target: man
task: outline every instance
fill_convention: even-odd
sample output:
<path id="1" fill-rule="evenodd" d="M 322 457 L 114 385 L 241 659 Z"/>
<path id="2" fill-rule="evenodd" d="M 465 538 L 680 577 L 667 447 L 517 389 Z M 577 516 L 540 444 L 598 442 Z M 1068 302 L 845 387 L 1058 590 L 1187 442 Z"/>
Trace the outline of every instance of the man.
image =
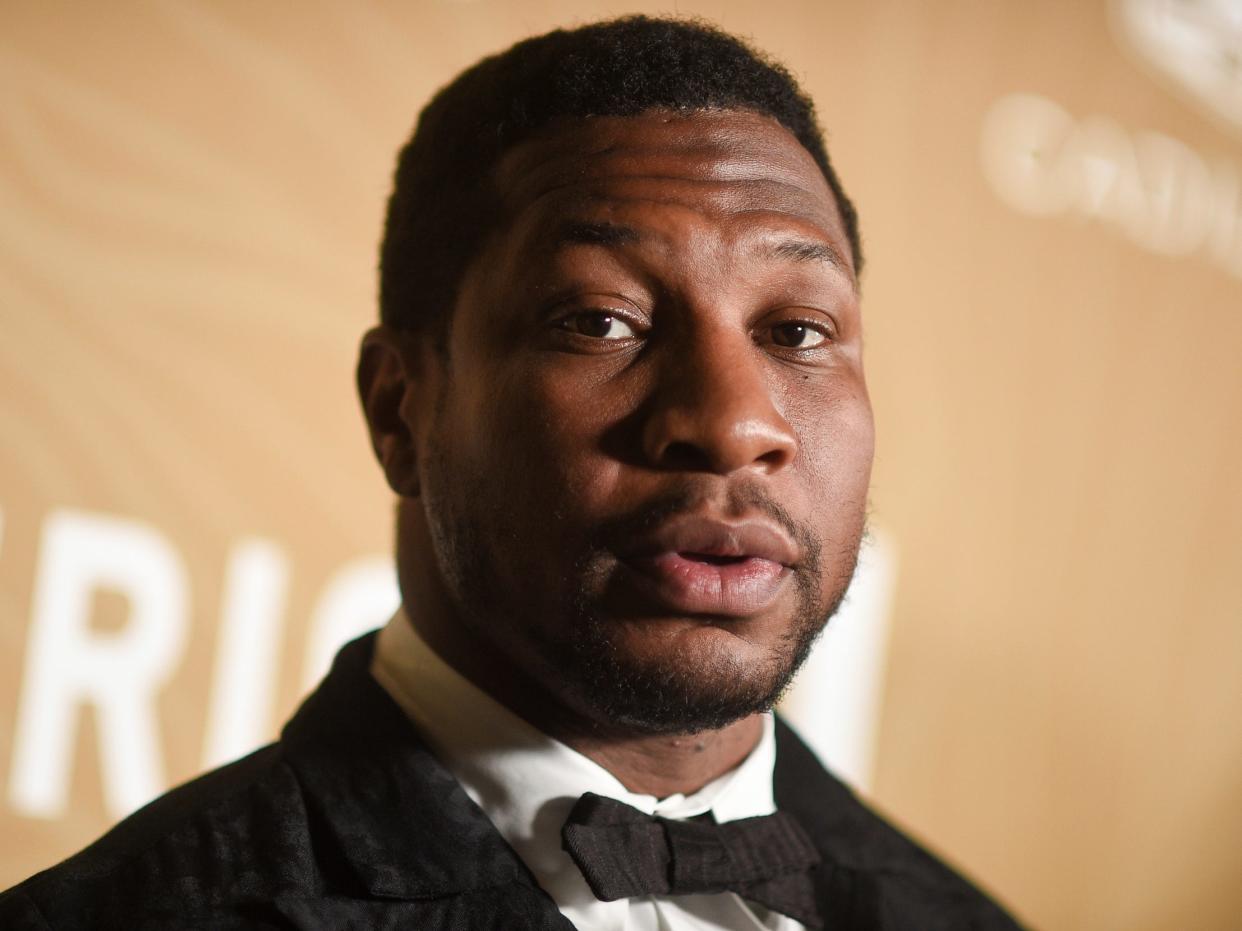
<path id="1" fill-rule="evenodd" d="M 849 585 L 863 528 L 874 432 L 862 369 L 857 219 L 826 156 L 810 105 L 787 74 L 734 39 L 695 23 L 629 18 L 529 40 L 464 72 L 426 107 L 399 164 L 381 259 L 382 324 L 363 338 L 357 381 L 376 456 L 398 500 L 397 557 L 404 607 L 386 628 L 343 649 L 330 675 L 270 747 L 168 794 L 74 858 L 10 891 L 0 903 L 4 928 L 318 928 L 847 929 L 1014 928 L 1012 921 L 983 895 L 865 809 L 769 711 Z"/>

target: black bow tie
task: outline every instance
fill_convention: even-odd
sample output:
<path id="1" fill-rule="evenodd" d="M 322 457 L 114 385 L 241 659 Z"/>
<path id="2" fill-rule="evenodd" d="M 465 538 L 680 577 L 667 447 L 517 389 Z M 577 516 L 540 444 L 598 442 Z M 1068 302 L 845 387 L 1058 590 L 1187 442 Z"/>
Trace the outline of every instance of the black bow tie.
<path id="1" fill-rule="evenodd" d="M 563 846 L 582 872 L 596 898 L 606 901 L 651 894 L 657 895 L 734 892 L 744 898 L 795 919 L 811 929 L 822 928 L 809 872 L 821 859 L 806 833 L 789 814 L 782 812 L 719 824 L 697 820 L 680 821 L 647 815 L 619 801 L 586 792 L 574 806 L 562 830 Z"/>

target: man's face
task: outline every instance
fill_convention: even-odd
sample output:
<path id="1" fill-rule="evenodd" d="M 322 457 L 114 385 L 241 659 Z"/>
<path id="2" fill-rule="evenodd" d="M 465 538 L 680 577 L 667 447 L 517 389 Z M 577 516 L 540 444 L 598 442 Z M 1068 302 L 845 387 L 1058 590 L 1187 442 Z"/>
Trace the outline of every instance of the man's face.
<path id="1" fill-rule="evenodd" d="M 808 153 L 776 122 L 744 111 L 717 111 L 584 120 L 523 144 L 507 155 L 494 174 L 506 211 L 467 274 L 452 319 L 446 359 L 436 378 L 434 410 L 418 442 L 421 502 L 439 573 L 460 619 L 460 636 L 589 722 L 647 733 L 689 732 L 718 726 L 771 705 L 835 607 L 851 578 L 861 537 L 873 444 L 872 418 L 863 375 L 860 311 L 849 246 L 829 186 Z"/>

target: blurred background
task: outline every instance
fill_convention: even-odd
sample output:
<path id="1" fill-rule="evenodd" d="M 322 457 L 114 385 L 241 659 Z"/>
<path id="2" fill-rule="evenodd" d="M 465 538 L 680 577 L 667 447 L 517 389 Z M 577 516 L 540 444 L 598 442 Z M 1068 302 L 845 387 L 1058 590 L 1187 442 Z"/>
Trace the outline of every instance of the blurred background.
<path id="1" fill-rule="evenodd" d="M 684 1 L 673 8 L 576 0 L 379 2 L 5 2 L 0 13 L 0 888 L 64 857 L 161 789 L 270 739 L 344 638 L 385 621 L 394 604 L 389 549 L 391 502 L 371 457 L 351 388 L 357 338 L 375 316 L 375 255 L 393 156 L 426 98 L 464 66 L 529 34 L 628 11 L 697 13 L 748 37 L 787 63 L 816 99 L 834 160 L 863 217 L 869 376 L 879 429 L 868 568 L 787 706 L 827 757 L 883 810 L 993 891 L 1036 928 L 1237 930 L 1242 909 L 1242 7 L 1237 0 Z"/>

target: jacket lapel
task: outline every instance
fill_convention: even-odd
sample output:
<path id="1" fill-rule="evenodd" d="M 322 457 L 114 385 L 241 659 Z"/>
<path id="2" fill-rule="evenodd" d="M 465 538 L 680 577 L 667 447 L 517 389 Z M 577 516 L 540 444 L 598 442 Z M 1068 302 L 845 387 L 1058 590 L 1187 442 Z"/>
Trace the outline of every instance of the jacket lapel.
<path id="1" fill-rule="evenodd" d="M 814 873 L 818 902 L 826 930 L 875 931 L 896 927 L 920 927 L 903 923 L 891 924 L 878 879 L 890 871 L 900 874 L 906 872 L 916 849 L 859 801 L 851 790 L 828 772 L 799 737 L 778 716 L 777 721 L 777 758 L 774 779 L 774 794 L 777 807 L 795 815 L 810 834 L 824 861 Z"/>
<path id="2" fill-rule="evenodd" d="M 339 653 L 329 675 L 284 728 L 281 743 L 303 790 L 308 818 L 326 853 L 316 855 L 334 858 L 369 896 L 385 899 L 425 899 L 471 895 L 508 886 L 515 898 L 546 903 L 547 927 L 571 927 L 538 886 L 524 864 L 444 766 L 430 753 L 404 715 L 369 673 L 374 634 L 350 643 Z"/>
<path id="3" fill-rule="evenodd" d="M 966 880 L 868 808 L 849 788 L 832 776 L 787 725 L 778 719 L 774 794 L 778 807 L 795 815 L 807 829 L 824 860 L 815 873 L 818 900 L 826 931 L 845 929 L 852 931 L 959 931 L 968 927 L 974 931 L 1019 931 L 1019 926 L 1001 909 Z"/>

